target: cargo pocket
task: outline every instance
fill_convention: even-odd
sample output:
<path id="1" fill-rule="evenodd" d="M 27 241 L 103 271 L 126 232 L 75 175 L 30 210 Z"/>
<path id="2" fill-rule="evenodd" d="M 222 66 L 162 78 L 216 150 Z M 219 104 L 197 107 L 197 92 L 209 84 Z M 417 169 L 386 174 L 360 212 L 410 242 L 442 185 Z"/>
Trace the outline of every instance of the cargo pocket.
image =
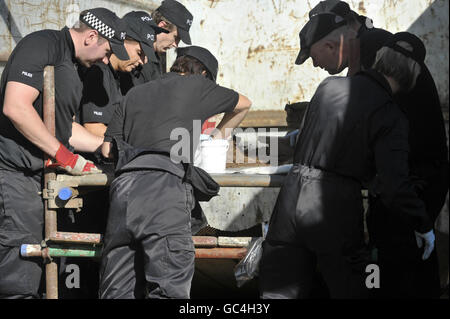
<path id="1" fill-rule="evenodd" d="M 6 209 L 6 197 L 7 195 L 3 185 L 4 185 L 3 177 L 1 175 L 0 178 L 0 230 L 6 231 L 7 230 L 11 229 L 11 225 L 12 225 L 11 221 L 11 217 L 7 216 Z"/>
<path id="2" fill-rule="evenodd" d="M 151 298 L 153 294 L 157 297 L 162 294 L 166 298 L 188 299 L 194 272 L 194 258 L 195 260 L 194 245 L 191 236 L 168 236 L 166 239 L 167 248 L 166 255 L 162 264 L 161 275 L 158 281 L 160 293 L 155 291 L 149 294 Z"/>
<path id="3" fill-rule="evenodd" d="M 18 176 L 10 175 L 0 175 L 0 244 L 13 247 L 19 246 L 23 243 L 38 243 L 42 240 L 43 222 L 43 212 L 36 206 L 41 204 L 42 200 L 40 196 L 36 195 L 37 189 L 33 183 Z"/>
<path id="4" fill-rule="evenodd" d="M 168 269 L 175 270 L 179 269 L 181 270 L 185 269 L 191 265 L 193 265 L 195 254 L 194 244 L 191 237 L 175 237 L 167 237 L 168 253 L 167 260 L 167 265 Z"/>

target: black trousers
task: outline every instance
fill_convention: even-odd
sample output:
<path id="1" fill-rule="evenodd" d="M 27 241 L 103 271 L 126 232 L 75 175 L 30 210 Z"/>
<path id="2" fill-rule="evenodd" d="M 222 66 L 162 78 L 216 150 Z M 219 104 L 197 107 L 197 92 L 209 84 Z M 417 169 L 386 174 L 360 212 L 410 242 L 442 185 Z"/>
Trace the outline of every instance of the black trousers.
<path id="1" fill-rule="evenodd" d="M 321 273 L 326 284 L 331 298 L 367 298 L 369 291 L 365 285 L 366 277 L 365 269 L 368 263 L 368 252 L 365 246 L 363 236 L 363 210 L 360 184 L 321 171 L 300 166 L 294 166 L 287 176 L 281 189 L 271 219 L 268 232 L 263 247 L 259 276 L 260 294 L 262 298 L 275 299 L 310 298 L 314 287 L 313 279 L 318 269 Z"/>
<path id="2" fill-rule="evenodd" d="M 40 244 L 43 238 L 44 224 L 44 209 L 42 197 L 39 193 L 41 189 L 41 175 L 27 175 L 22 172 L 16 172 L 4 170 L 0 170 L 0 298 L 39 298 L 42 279 L 42 258 L 21 258 L 20 253 L 20 244 Z"/>
<path id="3" fill-rule="evenodd" d="M 262 299 L 304 299 L 330 297 L 336 299 L 360 299 L 369 297 L 369 291 L 365 286 L 365 277 L 364 272 L 365 260 L 359 259 L 352 259 L 338 252 L 332 253 L 318 254 L 304 246 L 273 242 L 265 240 L 263 244 L 263 257 L 260 264 L 259 287 Z M 320 289 L 328 288 L 328 294 L 315 295 L 318 283 L 318 275 L 318 271 L 326 286 Z"/>
<path id="4" fill-rule="evenodd" d="M 380 298 L 439 298 L 440 292 L 439 265 L 435 248 L 428 260 L 422 261 L 423 249 L 418 248 L 414 232 L 415 228 L 414 221 L 408 216 L 404 216 L 388 209 L 378 198 L 369 197 L 369 211 L 367 222 L 371 244 L 377 248 L 378 256 L 377 263 L 380 269 L 380 289 L 376 295 Z M 442 164 L 439 169 L 427 170 L 435 174 L 430 174 L 424 169 L 419 172 L 424 182 L 423 188 L 418 188 L 419 197 L 424 201 L 428 215 L 434 223 L 444 204 L 449 187 L 448 174 L 448 164 Z"/>
<path id="5" fill-rule="evenodd" d="M 183 183 L 179 177 L 164 171 L 154 171 L 148 170 L 123 173 L 114 180 L 110 188 L 110 206 L 100 272 L 100 298 L 111 299 L 158 298 L 189 298 L 191 283 L 194 271 L 194 261 L 195 255 L 191 232 L 190 214 L 195 203 L 191 184 Z"/>

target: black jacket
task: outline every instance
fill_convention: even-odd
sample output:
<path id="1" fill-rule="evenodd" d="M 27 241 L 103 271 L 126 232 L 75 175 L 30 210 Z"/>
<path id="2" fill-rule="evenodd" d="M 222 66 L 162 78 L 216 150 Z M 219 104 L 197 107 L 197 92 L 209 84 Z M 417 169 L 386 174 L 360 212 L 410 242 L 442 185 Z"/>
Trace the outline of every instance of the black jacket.
<path id="1" fill-rule="evenodd" d="M 431 223 L 426 213 L 424 204 L 417 196 L 409 179 L 408 154 L 408 123 L 404 114 L 393 100 L 391 90 L 385 78 L 373 71 L 359 74 L 352 77 L 329 77 L 321 83 L 310 103 L 297 143 L 293 162 L 312 167 L 357 181 L 362 185 L 372 180 L 377 174 L 377 185 L 376 189 L 385 205 L 394 211 L 413 216 L 417 222 L 417 230 L 424 232 L 431 229 Z"/>

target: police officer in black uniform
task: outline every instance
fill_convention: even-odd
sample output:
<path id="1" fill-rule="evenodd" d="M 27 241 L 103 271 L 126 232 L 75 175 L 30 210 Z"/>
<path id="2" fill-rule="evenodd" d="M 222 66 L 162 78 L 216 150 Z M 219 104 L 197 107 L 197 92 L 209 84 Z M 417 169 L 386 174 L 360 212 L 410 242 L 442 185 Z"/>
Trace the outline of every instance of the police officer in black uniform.
<path id="1" fill-rule="evenodd" d="M 193 16 L 184 5 L 175 0 L 164 0 L 158 8 L 152 13 L 151 17 L 158 27 L 162 28 L 168 31 L 167 33 L 160 33 L 156 35 L 156 39 L 153 48 L 158 55 L 149 57 L 149 61 L 141 66 L 131 73 L 131 77 L 124 76 L 121 80 L 122 93 L 126 94 L 131 87 L 156 79 L 160 78 L 164 71 L 165 64 L 160 61 L 160 54 L 164 54 L 168 49 L 177 48 L 180 40 L 189 45 L 192 43 L 189 32 L 191 26 L 193 22 Z"/>
<path id="2" fill-rule="evenodd" d="M 434 246 L 432 222 L 426 212 L 425 205 L 418 197 L 408 176 L 408 125 L 405 116 L 395 103 L 392 94 L 399 90 L 407 91 L 413 87 L 418 74 L 417 70 L 425 55 L 423 46 L 418 38 L 408 33 L 399 33 L 392 37 L 378 57 L 374 69 L 351 77 L 329 77 L 322 82 L 311 100 L 297 141 L 294 158 L 294 166 L 285 180 L 272 215 L 263 250 L 260 273 L 260 288 L 262 298 L 306 298 L 310 296 L 313 275 L 316 264 L 324 277 L 332 298 L 362 298 L 367 296 L 365 267 L 368 261 L 363 236 L 363 210 L 361 188 L 377 174 L 381 199 L 386 206 L 404 216 L 409 216 L 413 222 L 412 237 L 416 231 L 425 249 L 422 253 L 424 258 L 428 258 Z M 303 33 L 302 49 L 322 35 L 337 22 L 332 15 L 323 14 L 310 18 L 308 31 Z M 398 46 L 398 41 L 404 41 L 412 45 L 412 52 Z M 406 62 L 407 58 L 413 59 L 415 63 Z"/>
<path id="3" fill-rule="evenodd" d="M 77 69 L 80 64 L 89 67 L 99 61 L 106 61 L 112 51 L 123 59 L 128 59 L 123 43 L 125 33 L 119 18 L 112 12 L 102 7 L 81 12 L 79 26 L 69 29 L 64 27 L 61 31 L 45 30 L 32 33 L 20 41 L 12 53 L 3 72 L 1 82 L 1 96 L 2 110 L 0 117 L 0 298 L 38 298 L 42 272 L 42 261 L 20 259 L 19 248 L 21 244 L 39 244 L 43 238 L 44 211 L 42 198 L 40 194 L 42 187 L 43 153 L 46 153 L 54 159 L 46 164 L 61 168 L 71 174 L 80 175 L 96 173 L 100 172 L 96 166 L 71 150 L 94 152 L 101 144 L 103 139 L 90 134 L 83 127 L 72 121 L 80 105 L 82 86 Z M 56 137 L 52 136 L 41 121 L 42 109 L 43 72 L 46 65 L 55 66 Z"/>
<path id="4" fill-rule="evenodd" d="M 120 60 L 114 53 L 110 56 L 108 64 L 100 62 L 85 71 L 83 77 L 83 94 L 80 111 L 80 122 L 89 132 L 103 138 L 107 126 L 123 97 L 120 88 L 120 77 L 126 76 L 138 66 L 156 59 L 153 47 L 156 32 L 169 32 L 164 29 L 157 27 L 149 15 L 142 11 L 132 11 L 124 16 L 122 20 L 126 25 L 126 38 L 124 42 L 129 58 L 128 60 Z M 66 219 L 59 218 L 60 228 L 70 232 L 99 233 L 104 234 L 109 203 L 109 187 L 83 194 L 83 210 Z M 87 298 L 95 300 L 98 296 L 98 264 L 96 260 L 73 258 L 60 258 L 61 270 L 65 269 L 65 265 L 77 264 L 82 275 L 80 281 L 80 287 L 76 289 L 67 289 L 64 284 L 64 271 L 59 289 L 60 297 L 64 299 Z M 104 172 L 111 171 L 112 163 L 104 160 L 100 154 L 82 154 L 101 167 Z"/>
<path id="5" fill-rule="evenodd" d="M 243 120 L 251 104 L 247 98 L 232 90 L 220 86 L 215 83 L 218 65 L 217 61 L 209 51 L 203 48 L 193 46 L 180 49 L 170 73 L 165 74 L 162 78 L 131 89 L 108 126 L 102 152 L 109 157 L 113 140 L 113 150 L 117 160 L 116 177 L 111 185 L 110 208 L 102 258 L 100 293 L 100 298 L 189 298 L 191 282 L 194 270 L 194 249 L 191 232 L 190 215 L 195 202 L 193 187 L 186 179 L 185 166 L 192 168 L 193 147 L 191 143 L 199 140 L 201 124 L 211 116 L 221 113 L 225 114 L 214 135 L 226 138 L 230 128 L 234 128 Z M 171 150 L 180 143 L 187 147 L 190 154 L 184 150 L 181 155 Z M 184 133 L 185 139 L 178 141 L 178 133 Z M 199 121 L 198 131 L 194 130 L 195 119 Z"/>
<path id="6" fill-rule="evenodd" d="M 449 189 L 448 176 L 449 168 L 447 139 L 441 105 L 434 80 L 425 63 L 421 61 L 421 72 L 413 89 L 407 93 L 399 93 L 394 95 L 395 100 L 405 113 L 409 123 L 409 158 L 410 172 L 419 196 L 425 203 L 427 212 L 433 225 L 443 206 Z M 368 228 L 371 242 L 378 249 L 378 263 L 383 272 L 383 284 L 378 295 L 387 298 L 439 298 L 440 292 L 439 269 L 436 251 L 424 262 L 416 243 L 416 239 L 411 233 L 411 223 L 399 217 L 388 209 L 376 195 L 376 191 L 371 190 L 369 200 Z M 310 13 L 310 17 L 315 14 L 331 12 L 345 19 L 349 25 L 357 31 L 357 37 L 360 42 L 360 52 L 359 61 L 363 69 L 370 69 L 374 61 L 376 52 L 392 34 L 386 30 L 374 28 L 370 19 L 357 15 L 344 1 L 321 1 Z M 318 49 L 315 54 L 311 54 L 316 66 L 322 67 L 331 62 L 337 67 L 326 70 L 331 74 L 339 72 L 349 65 L 348 48 L 344 46 L 341 66 L 337 66 L 338 55 L 332 57 L 317 53 L 324 50 Z M 310 56 L 306 53 L 299 64 Z"/>
<path id="7" fill-rule="evenodd" d="M 159 33 L 168 33 L 168 31 L 157 26 L 152 19 L 150 15 L 142 11 L 133 11 L 126 14 L 122 19 L 126 26 L 127 37 L 124 43 L 130 59 L 125 61 L 120 59 L 112 53 L 109 64 L 98 63 L 87 70 L 83 83 L 84 87 L 80 119 L 82 124 L 92 133 L 103 137 L 106 127 L 111 119 L 116 107 L 120 104 L 123 96 L 121 90 L 127 91 L 128 85 L 124 88 L 124 81 L 120 81 L 122 77 L 129 78 L 129 74 L 133 72 L 144 64 L 157 59 L 153 46 L 156 38 Z"/>

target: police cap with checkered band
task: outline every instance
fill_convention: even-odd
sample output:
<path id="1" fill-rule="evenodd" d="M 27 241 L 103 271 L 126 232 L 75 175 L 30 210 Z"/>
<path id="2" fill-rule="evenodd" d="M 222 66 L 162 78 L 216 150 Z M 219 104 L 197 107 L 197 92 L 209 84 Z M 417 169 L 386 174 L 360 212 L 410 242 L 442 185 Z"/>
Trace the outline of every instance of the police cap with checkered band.
<path id="1" fill-rule="evenodd" d="M 183 42 L 187 44 L 191 44 L 191 39 L 189 34 L 189 30 L 192 24 L 193 20 L 193 15 L 180 3 L 174 0 L 164 0 L 161 4 L 157 9 L 161 14 L 177 27 L 179 37 Z"/>
<path id="2" fill-rule="evenodd" d="M 169 31 L 165 29 L 158 27 L 152 18 L 149 14 L 143 11 L 132 11 L 123 16 L 122 20 L 126 23 L 127 27 L 126 32 L 127 32 L 127 36 L 139 42 L 145 54 L 149 59 L 153 61 L 157 61 L 157 59 L 154 51 L 153 44 L 156 39 L 156 34 L 161 33 L 168 33 Z"/>
<path id="3" fill-rule="evenodd" d="M 126 24 L 113 12 L 105 8 L 95 8 L 84 11 L 80 14 L 80 21 L 84 23 L 99 33 L 99 35 L 108 40 L 110 44 L 112 52 L 121 60 L 130 60 L 124 45 L 124 41 L 126 37 Z"/>

